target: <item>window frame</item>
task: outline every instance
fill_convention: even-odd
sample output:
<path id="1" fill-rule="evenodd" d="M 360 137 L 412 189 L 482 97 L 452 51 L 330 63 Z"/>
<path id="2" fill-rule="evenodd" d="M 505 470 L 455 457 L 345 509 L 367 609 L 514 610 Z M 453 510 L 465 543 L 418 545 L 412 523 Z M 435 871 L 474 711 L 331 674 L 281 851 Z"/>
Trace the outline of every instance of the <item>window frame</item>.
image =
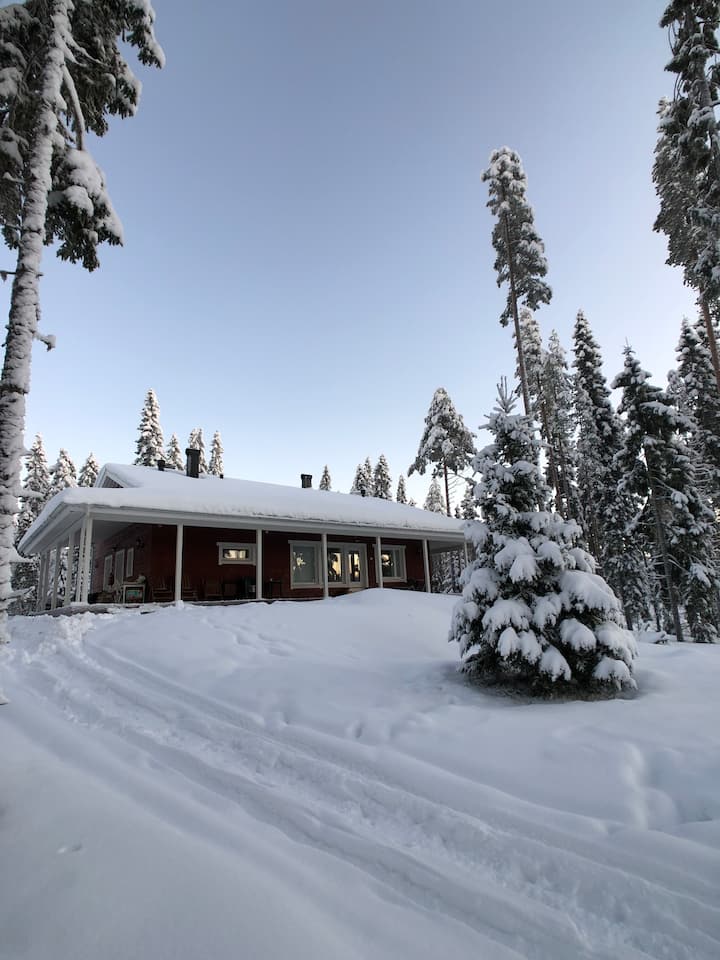
<path id="1" fill-rule="evenodd" d="M 218 566 L 229 565 L 256 565 L 256 543 L 238 542 L 217 541 L 218 553 Z M 228 559 L 223 557 L 223 549 L 248 550 L 248 558 L 244 559 Z"/>
<path id="2" fill-rule="evenodd" d="M 394 582 L 407 582 L 406 546 L 397 544 L 381 544 L 380 551 L 380 566 L 382 572 L 382 554 L 396 552 L 398 560 L 395 564 L 395 569 L 402 575 L 394 576 L 386 576 L 383 572 L 382 576 L 383 582 L 393 583 Z"/>
<path id="3" fill-rule="evenodd" d="M 290 583 L 291 590 L 296 589 L 314 589 L 323 587 L 322 570 L 321 564 L 322 560 L 321 547 L 323 542 L 317 541 L 289 540 L 289 549 Z M 294 583 L 294 574 L 295 566 L 293 560 L 293 552 L 295 547 L 313 548 L 315 555 L 316 577 L 320 578 L 313 582 Z"/>

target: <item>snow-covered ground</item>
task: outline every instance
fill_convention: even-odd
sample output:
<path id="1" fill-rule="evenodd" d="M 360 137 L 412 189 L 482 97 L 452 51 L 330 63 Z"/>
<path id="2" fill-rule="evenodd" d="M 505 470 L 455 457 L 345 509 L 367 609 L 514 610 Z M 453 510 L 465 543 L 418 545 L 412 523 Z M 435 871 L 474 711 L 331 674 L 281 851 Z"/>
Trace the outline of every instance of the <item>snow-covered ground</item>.
<path id="1" fill-rule="evenodd" d="M 444 597 L 388 591 L 369 591 L 326 602 L 175 609 L 13 621 L 14 643 L 0 654 L 4 688 L 12 703 L 2 708 L 2 774 L 0 801 L 0 957 L 15 960 L 310 958 L 314 960 L 497 958 L 718 960 L 720 941 L 720 646 L 641 644 L 637 697 L 604 702 L 527 703 L 469 688 L 457 673 L 458 650 L 446 643 L 452 601 Z"/>

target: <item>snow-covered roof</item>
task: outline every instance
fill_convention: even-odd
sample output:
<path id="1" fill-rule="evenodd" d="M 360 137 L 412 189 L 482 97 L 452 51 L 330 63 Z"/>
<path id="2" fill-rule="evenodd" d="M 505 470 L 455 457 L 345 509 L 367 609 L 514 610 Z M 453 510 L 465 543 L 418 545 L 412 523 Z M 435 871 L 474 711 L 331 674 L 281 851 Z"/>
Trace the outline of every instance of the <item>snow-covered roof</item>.
<path id="1" fill-rule="evenodd" d="M 26 555 L 47 548 L 50 536 L 55 537 L 86 513 L 131 522 L 154 522 L 241 526 L 257 526 L 260 520 L 264 528 L 287 529 L 352 530 L 358 534 L 382 532 L 389 536 L 427 537 L 437 540 L 461 542 L 463 521 L 414 507 L 374 498 L 237 479 L 202 476 L 194 479 L 178 471 L 161 471 L 148 467 L 108 464 L 101 470 L 95 487 L 67 488 L 50 500 L 24 537 L 18 548 Z"/>

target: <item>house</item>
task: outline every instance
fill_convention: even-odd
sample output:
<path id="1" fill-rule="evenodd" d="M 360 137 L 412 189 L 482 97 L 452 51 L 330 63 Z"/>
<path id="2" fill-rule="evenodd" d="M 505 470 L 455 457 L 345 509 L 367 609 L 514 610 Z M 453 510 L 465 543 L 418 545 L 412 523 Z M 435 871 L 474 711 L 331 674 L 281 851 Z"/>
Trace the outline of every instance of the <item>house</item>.
<path id="1" fill-rule="evenodd" d="M 23 555 L 40 555 L 39 608 L 55 608 L 61 602 L 163 602 L 184 600 L 287 599 L 322 598 L 372 586 L 430 590 L 430 554 L 464 548 L 462 521 L 394 502 L 312 489 L 305 474 L 300 488 L 197 474 L 197 457 L 189 450 L 187 472 L 113 464 L 104 465 L 93 488 L 69 488 L 53 497 L 18 545 Z M 73 554 L 77 548 L 80 556 L 63 599 L 60 595 L 58 576 L 61 554 L 66 548 Z"/>

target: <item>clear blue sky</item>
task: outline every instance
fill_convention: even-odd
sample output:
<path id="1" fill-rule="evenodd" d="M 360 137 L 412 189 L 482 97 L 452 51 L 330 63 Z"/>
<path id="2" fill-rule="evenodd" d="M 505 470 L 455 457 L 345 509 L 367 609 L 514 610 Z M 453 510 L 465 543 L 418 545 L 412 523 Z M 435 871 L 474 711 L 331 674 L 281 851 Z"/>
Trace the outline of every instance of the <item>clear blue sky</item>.
<path id="1" fill-rule="evenodd" d="M 583 307 L 602 346 L 609 377 L 619 371 L 626 337 L 661 384 L 673 362 L 681 317 L 695 308 L 678 272 L 665 266 L 665 239 L 651 232 L 657 206 L 650 177 L 658 98 L 671 91 L 667 36 L 657 26 L 665 1 L 520 0 L 504 5 L 476 0 L 266 0 L 202 5 L 185 0 L 155 0 L 158 37 L 168 57 L 165 71 L 140 70 L 144 86 L 138 117 L 113 123 L 107 136 L 93 146 L 125 229 L 125 248 L 101 249 L 101 268 L 91 275 L 46 253 L 42 291 L 43 329 L 58 336 L 57 350 L 35 346 L 26 443 L 40 430 L 52 460 L 64 445 L 79 465 L 92 448 L 100 461 L 132 461 L 143 396 L 150 385 L 157 391 L 166 439 L 175 430 L 183 448 L 192 427 L 223 434 L 227 475 L 295 484 L 301 471 L 319 475 L 327 461 L 335 489 L 348 490 L 358 460 L 386 453 L 394 479 L 413 460 L 433 390 L 443 385 L 473 430 L 491 408 L 498 378 L 515 370 L 511 335 L 497 323 L 505 294 L 496 287 L 490 238 L 492 225 L 480 176 L 492 149 L 507 143 L 523 157 L 538 229 L 546 244 L 553 301 L 537 313 L 545 337 L 556 327 L 568 351 L 575 313 Z M 409 488 L 417 499 L 425 498 L 426 477 Z M 13 266 L 13 256 L 5 250 L 0 265 Z"/>

